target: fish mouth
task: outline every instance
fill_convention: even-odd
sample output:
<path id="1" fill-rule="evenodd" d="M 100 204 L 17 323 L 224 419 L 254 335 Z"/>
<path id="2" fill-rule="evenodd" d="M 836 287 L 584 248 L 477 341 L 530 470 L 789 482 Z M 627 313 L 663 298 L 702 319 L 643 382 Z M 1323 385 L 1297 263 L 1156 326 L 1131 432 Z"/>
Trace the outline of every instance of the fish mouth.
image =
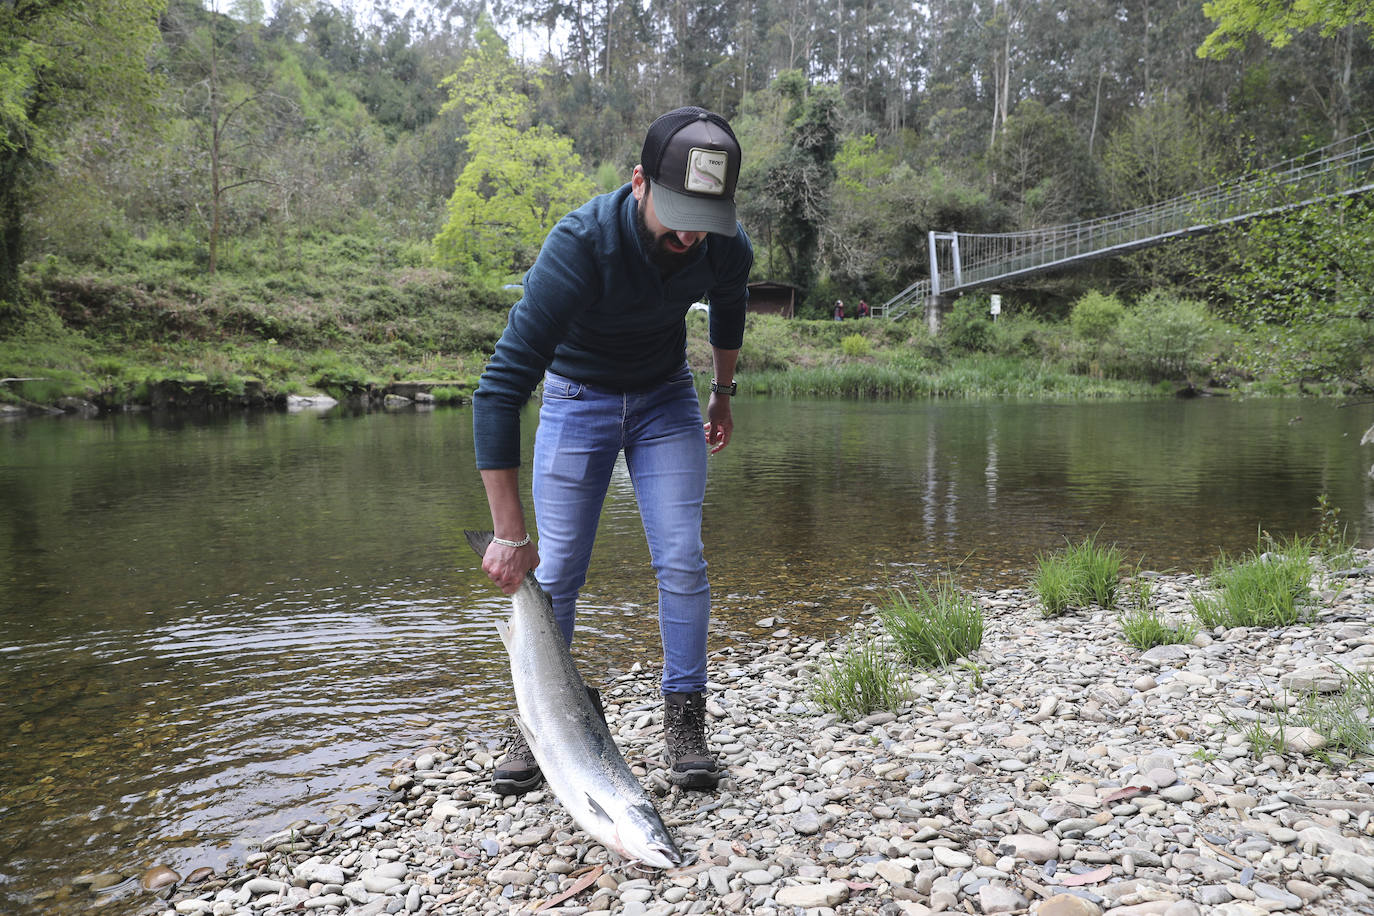
<path id="1" fill-rule="evenodd" d="M 645 854 L 640 857 L 640 861 L 646 865 L 665 870 L 682 865 L 683 857 L 679 851 L 665 845 L 654 845 L 645 850 Z"/>

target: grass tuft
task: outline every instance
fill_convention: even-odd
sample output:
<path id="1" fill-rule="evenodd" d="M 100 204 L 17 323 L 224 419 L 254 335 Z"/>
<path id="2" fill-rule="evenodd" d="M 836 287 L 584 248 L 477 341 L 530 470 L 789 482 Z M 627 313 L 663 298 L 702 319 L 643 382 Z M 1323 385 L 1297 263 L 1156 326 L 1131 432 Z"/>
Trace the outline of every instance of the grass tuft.
<path id="1" fill-rule="evenodd" d="M 1230 559 L 1223 553 L 1215 563 L 1210 582 L 1214 593 L 1190 596 L 1197 620 L 1205 627 L 1276 627 L 1292 625 L 1300 620 L 1302 603 L 1309 593 L 1314 567 L 1312 542 L 1298 538 L 1286 544 L 1280 544 L 1263 535 L 1259 547 L 1250 555 L 1239 560 Z"/>
<path id="2" fill-rule="evenodd" d="M 1044 615 L 1048 617 L 1060 616 L 1070 609 L 1096 603 L 1105 609 L 1115 607 L 1123 556 L 1115 546 L 1103 548 L 1097 544 L 1094 536 L 1088 536 L 1080 545 L 1068 544 L 1062 551 L 1048 555 L 1037 554 L 1037 567 L 1031 586 L 1040 598 Z"/>
<path id="3" fill-rule="evenodd" d="M 1138 649 L 1145 650 L 1161 645 L 1188 644 L 1197 634 L 1197 627 L 1187 622 L 1172 626 L 1158 610 L 1147 607 L 1136 607 L 1122 614 L 1121 623 L 1127 642 Z"/>
<path id="4" fill-rule="evenodd" d="M 902 591 L 894 591 L 888 603 L 878 609 L 878 614 L 898 653 L 909 663 L 926 668 L 945 667 L 971 654 L 980 647 L 983 635 L 983 618 L 981 609 L 972 597 L 960 591 L 947 579 L 939 579 L 932 588 L 920 583 L 914 602 Z"/>
<path id="5" fill-rule="evenodd" d="M 896 710 L 907 700 L 910 694 L 901 665 L 891 654 L 884 638 L 872 635 L 856 635 L 829 661 L 813 682 L 811 692 L 813 699 L 825 709 L 848 719 L 857 719 L 879 710 Z"/>

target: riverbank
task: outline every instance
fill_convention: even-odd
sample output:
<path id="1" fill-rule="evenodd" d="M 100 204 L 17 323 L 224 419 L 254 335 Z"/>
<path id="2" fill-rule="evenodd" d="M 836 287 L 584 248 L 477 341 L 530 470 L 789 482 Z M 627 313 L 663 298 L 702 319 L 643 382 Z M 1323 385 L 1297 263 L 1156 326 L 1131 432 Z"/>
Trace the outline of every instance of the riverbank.
<path id="1" fill-rule="evenodd" d="M 1359 551 L 1357 572 L 1324 581 L 1312 623 L 1276 630 L 1246 628 L 1202 634 L 1191 644 L 1140 652 L 1123 641 L 1116 615 L 1098 610 L 1047 620 L 1026 590 L 978 593 L 987 627 L 973 670 L 913 675 L 911 703 L 853 724 L 819 712 L 806 687 L 836 643 L 792 636 L 777 620 L 760 620 L 758 632 L 715 637 L 710 703 L 712 737 L 731 773 L 714 796 L 671 790 L 663 776 L 661 719 L 653 672 L 633 670 L 602 685 L 608 716 L 631 766 L 658 795 L 660 810 L 694 863 L 668 873 L 644 872 L 612 863 L 545 791 L 503 800 L 488 790 L 494 750 L 474 740 L 427 748 L 396 764 L 376 805 L 329 823 L 303 824 L 257 844 L 260 850 L 226 872 L 177 886 L 168 902 L 148 901 L 148 913 L 273 914 L 304 911 L 324 914 L 557 912 L 680 913 L 728 912 L 911 913 L 1170 914 L 1346 913 L 1374 911 L 1374 774 L 1368 761 L 1324 763 L 1322 751 L 1255 754 L 1242 730 L 1272 724 L 1274 700 L 1311 686 L 1330 691 L 1346 672 L 1374 669 L 1374 551 Z M 1187 574 L 1156 579 L 1156 600 L 1166 613 L 1183 614 L 1204 583 Z"/>

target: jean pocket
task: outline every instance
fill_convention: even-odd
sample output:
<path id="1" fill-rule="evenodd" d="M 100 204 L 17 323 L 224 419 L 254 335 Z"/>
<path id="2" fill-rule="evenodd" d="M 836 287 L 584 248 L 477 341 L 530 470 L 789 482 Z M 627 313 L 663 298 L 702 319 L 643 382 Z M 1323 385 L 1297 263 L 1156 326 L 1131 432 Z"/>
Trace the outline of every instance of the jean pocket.
<path id="1" fill-rule="evenodd" d="M 692 387 L 694 384 L 694 374 L 689 365 L 684 364 L 681 369 L 673 374 L 665 381 L 665 385 L 670 386 L 679 386 Z"/>
<path id="2" fill-rule="evenodd" d="M 544 383 L 544 400 L 576 400 L 582 396 L 584 389 L 583 384 L 552 372 L 546 372 Z"/>

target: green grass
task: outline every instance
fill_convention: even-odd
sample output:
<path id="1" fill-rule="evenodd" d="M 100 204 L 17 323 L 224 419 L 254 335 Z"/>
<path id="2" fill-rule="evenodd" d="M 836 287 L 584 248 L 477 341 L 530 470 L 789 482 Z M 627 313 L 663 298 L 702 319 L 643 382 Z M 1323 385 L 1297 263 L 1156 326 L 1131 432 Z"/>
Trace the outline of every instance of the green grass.
<path id="1" fill-rule="evenodd" d="M 831 658 L 812 683 L 811 696 L 822 708 L 848 719 L 858 719 L 878 710 L 896 710 L 909 698 L 910 692 L 905 682 L 905 671 L 882 637 L 870 634 L 853 636 L 838 653 Z"/>
<path id="2" fill-rule="evenodd" d="M 1076 545 L 1071 543 L 1055 554 L 1037 554 L 1037 567 L 1031 586 L 1041 600 L 1043 614 L 1048 617 L 1059 617 L 1072 608 L 1085 607 L 1093 603 L 1108 609 L 1115 607 L 1123 556 L 1115 546 L 1103 547 L 1097 544 L 1093 535 Z"/>
<path id="3" fill-rule="evenodd" d="M 878 608 L 878 615 L 897 652 L 907 662 L 925 668 L 944 667 L 972 654 L 981 646 L 984 624 L 981 609 L 972 597 L 961 592 L 948 579 L 938 579 L 933 587 L 919 583 L 914 603 L 903 591 L 895 591 L 887 603 Z"/>
<path id="4" fill-rule="evenodd" d="M 1305 694 L 1300 700 L 1295 715 L 1298 721 L 1322 735 L 1329 743 L 1322 753 L 1329 757 L 1338 754 L 1349 759 L 1374 757 L 1374 719 L 1370 716 L 1374 708 L 1374 673 L 1367 671 L 1346 671 L 1346 682 L 1343 689 L 1333 694 Z"/>
<path id="5" fill-rule="evenodd" d="M 1052 368 L 1037 360 L 979 355 L 954 358 L 947 364 L 889 351 L 877 354 L 873 362 L 830 364 L 809 367 L 794 351 L 795 364 L 788 369 L 775 368 L 759 372 L 750 371 L 745 357 L 741 357 L 741 386 L 750 392 L 780 395 L 858 398 L 995 398 L 999 397 L 1050 398 L 1129 398 L 1158 396 L 1158 390 L 1144 382 L 1095 379 Z"/>
<path id="6" fill-rule="evenodd" d="M 1032 580 L 1032 588 L 1041 601 L 1043 615 L 1047 617 L 1057 617 L 1066 613 L 1078 598 L 1079 591 L 1076 584 L 1075 571 L 1062 554 L 1037 555 L 1037 568 Z"/>
<path id="7" fill-rule="evenodd" d="M 1211 593 L 1190 595 L 1196 619 L 1204 627 L 1281 627 L 1298 623 L 1302 616 L 1302 603 L 1310 591 L 1310 582 L 1315 570 L 1312 541 L 1297 538 L 1284 544 L 1262 537 L 1259 546 L 1250 554 L 1238 560 L 1229 558 L 1224 553 L 1216 560 L 1210 579 Z"/>
<path id="8" fill-rule="evenodd" d="M 1131 645 L 1139 649 L 1144 650 L 1162 645 L 1187 644 L 1197 635 L 1197 627 L 1189 623 L 1171 624 L 1158 610 L 1146 607 L 1132 609 L 1123 613 L 1120 620 L 1126 640 Z"/>
<path id="9" fill-rule="evenodd" d="M 1273 712 L 1269 719 L 1240 723 L 1224 716 L 1229 727 L 1243 737 L 1253 756 L 1260 757 L 1272 753 L 1280 755 L 1303 749 L 1294 747 L 1293 737 L 1302 729 L 1310 729 L 1326 740 L 1325 747 L 1304 752 L 1330 765 L 1346 766 L 1355 760 L 1374 758 L 1374 721 L 1369 713 L 1374 709 L 1374 672 L 1342 669 L 1346 679 L 1342 689 L 1333 693 L 1306 692 L 1290 702 L 1288 695 L 1279 698 L 1266 694 Z"/>

